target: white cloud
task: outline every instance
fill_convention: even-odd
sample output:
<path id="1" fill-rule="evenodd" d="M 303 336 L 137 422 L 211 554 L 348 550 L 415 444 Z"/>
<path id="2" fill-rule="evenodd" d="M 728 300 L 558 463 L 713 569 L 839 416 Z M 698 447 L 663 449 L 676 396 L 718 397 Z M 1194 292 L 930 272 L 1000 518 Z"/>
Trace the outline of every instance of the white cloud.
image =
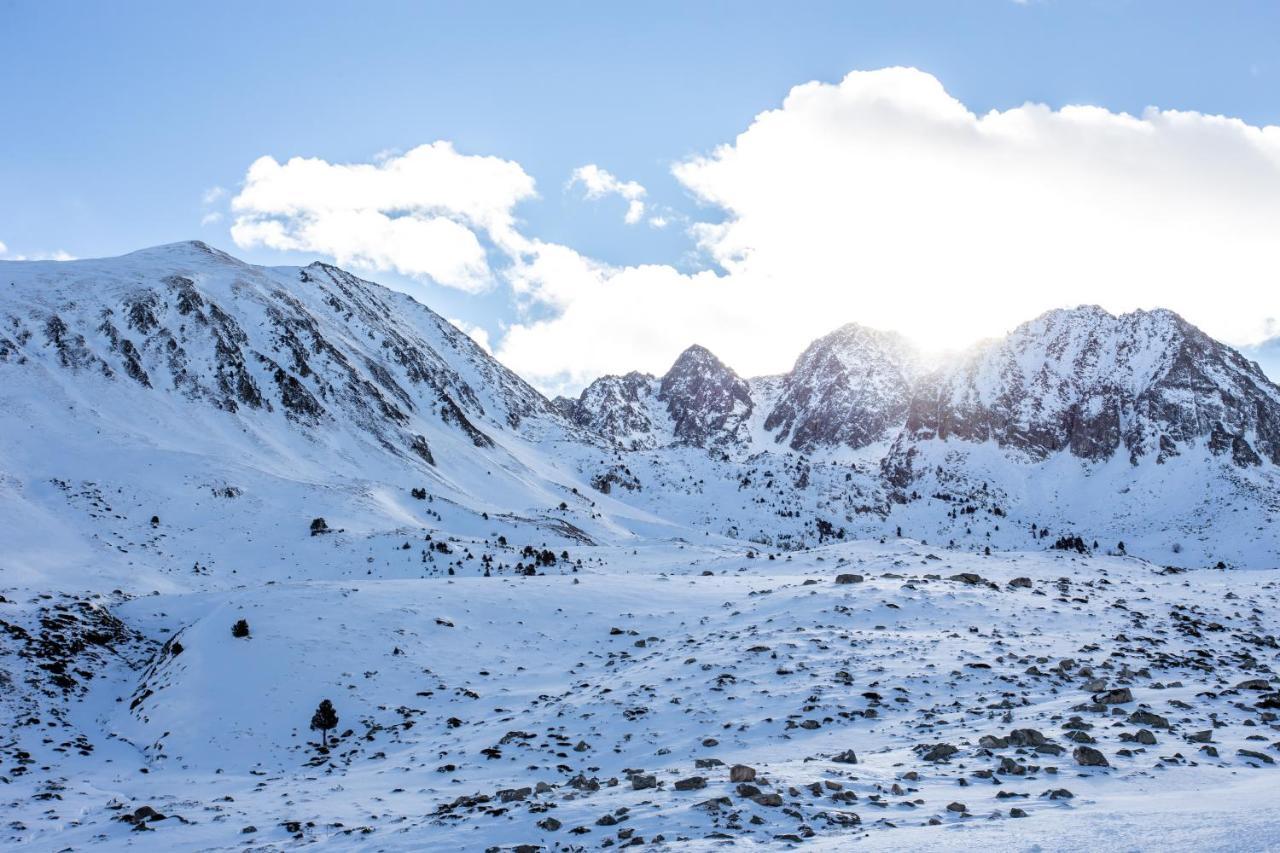
<path id="1" fill-rule="evenodd" d="M 6 244 L 0 241 L 0 255 L 6 255 L 8 251 Z"/>
<path id="2" fill-rule="evenodd" d="M 203 215 L 200 222 L 201 226 L 207 226 L 216 224 L 222 221 L 224 217 L 222 213 L 218 211 L 212 211 Z"/>
<path id="3" fill-rule="evenodd" d="M 511 289 L 514 317 L 496 347 L 499 358 L 549 392 L 574 388 L 604 372 L 663 371 L 684 346 L 701 342 L 745 375 L 783 371 L 812 339 L 850 320 L 906 333 L 931 349 L 947 349 L 998 333 L 1053 307 L 1095 302 L 1113 311 L 1168 306 L 1229 343 L 1250 344 L 1266 336 L 1265 318 L 1280 316 L 1280 255 L 1275 249 L 1280 213 L 1280 129 L 1199 113 L 1150 109 L 1138 117 L 1089 106 L 1054 109 L 1035 103 L 976 116 L 924 71 L 898 68 L 851 74 L 837 84 L 809 83 L 794 88 L 779 108 L 760 114 L 732 143 L 674 166 L 674 175 L 719 220 L 688 225 L 699 245 L 693 268 L 710 259 L 718 269 L 686 274 L 666 264 L 616 267 L 521 233 L 512 211 L 535 193 L 532 179 L 515 162 L 459 154 L 444 141 L 363 164 L 332 164 L 316 159 L 257 160 L 232 205 L 236 243 L 326 253 L 341 263 L 396 270 L 474 292 L 498 281 Z M 570 183 L 591 199 L 614 195 L 644 206 L 644 188 L 590 164 L 575 171 Z M 687 221 L 673 211 L 649 211 L 650 226 Z"/>
<path id="4" fill-rule="evenodd" d="M 498 351 L 514 367 L 547 384 L 624 366 L 660 371 L 684 343 L 701 342 L 745 374 L 784 370 L 809 340 L 849 320 L 905 332 L 930 348 L 948 348 L 999 333 L 1052 307 L 1096 302 L 1114 311 L 1167 306 L 1225 340 L 1246 344 L 1264 335 L 1263 318 L 1280 314 L 1280 255 L 1275 250 L 1280 214 L 1280 127 L 1257 128 L 1234 118 L 1151 109 L 1136 117 L 1095 107 L 1050 108 L 1036 103 L 976 116 L 925 72 L 901 68 L 851 74 L 838 84 L 809 83 L 793 89 L 780 108 L 762 114 L 730 144 L 676 166 L 675 175 L 701 202 L 724 210 L 724 222 L 693 226 L 701 246 L 724 272 L 683 277 L 664 267 L 596 271 L 594 285 L 575 284 L 573 300 L 557 299 L 561 315 L 512 328 Z"/>
<path id="5" fill-rule="evenodd" d="M 644 216 L 646 206 L 643 200 L 646 195 L 645 187 L 634 181 L 622 181 L 608 171 L 595 164 L 587 164 L 574 170 L 568 184 L 569 189 L 579 184 L 584 188 L 584 198 L 595 200 L 616 194 L 629 203 L 623 220 L 628 224 L 637 224 Z"/>
<path id="6" fill-rule="evenodd" d="M 214 186 L 205 190 L 202 194 L 202 204 L 208 206 L 216 203 L 226 196 L 227 192 L 225 188 L 221 186 Z"/>
<path id="7" fill-rule="evenodd" d="M 1256 309 L 1280 307 L 1274 236 L 1280 217 L 1280 128 L 1255 128 L 1238 120 L 1186 112 L 1148 110 L 1140 118 L 1092 107 L 1050 108 L 1034 104 L 977 117 L 948 95 L 936 79 L 912 68 L 850 74 L 840 85 L 809 84 L 794 88 L 781 109 L 760 115 L 735 144 L 678 166 L 677 175 L 696 195 L 729 211 L 725 224 L 700 229 L 702 244 L 728 270 L 768 277 L 837 312 L 879 325 L 900 327 L 928 341 L 951 345 L 998 332 L 1049 307 L 1093 301 L 1118 311 L 1159 305 L 1179 310 L 1220 335 L 1244 340 L 1259 334 Z M 1236 298 L 1221 299 L 1224 282 Z"/>
<path id="8" fill-rule="evenodd" d="M 517 163 L 493 157 L 460 155 L 447 141 L 417 147 L 401 155 L 386 153 L 373 164 L 334 164 L 317 158 L 293 158 L 283 164 L 264 156 L 251 165 L 241 192 L 231 201 L 236 217 L 230 233 L 240 247 L 264 246 L 281 250 L 319 252 L 333 257 L 337 263 L 378 270 L 388 269 L 470 292 L 480 292 L 491 286 L 492 277 L 481 235 L 504 252 L 519 252 L 527 241 L 515 231 L 514 205 L 535 195 L 533 181 Z"/>

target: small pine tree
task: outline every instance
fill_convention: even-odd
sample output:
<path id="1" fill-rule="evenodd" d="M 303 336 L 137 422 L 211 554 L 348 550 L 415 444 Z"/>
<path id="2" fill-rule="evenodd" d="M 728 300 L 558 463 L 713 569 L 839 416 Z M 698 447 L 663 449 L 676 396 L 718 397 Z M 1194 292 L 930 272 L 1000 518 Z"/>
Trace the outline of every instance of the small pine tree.
<path id="1" fill-rule="evenodd" d="M 327 533 L 329 529 L 324 518 L 320 517 L 313 519 L 310 525 L 310 532 L 312 536 L 321 535 L 319 534 Z"/>
<path id="2" fill-rule="evenodd" d="M 234 623 L 231 630 L 233 637 L 240 638 L 244 638 L 249 637 L 250 633 L 249 625 L 246 620 L 242 618 Z"/>
<path id="3" fill-rule="evenodd" d="M 326 699 L 320 703 L 311 720 L 310 725 L 311 730 L 319 730 L 322 735 L 322 745 L 327 748 L 328 744 L 327 737 L 327 731 L 334 729 L 337 725 L 339 718 L 330 700 Z"/>

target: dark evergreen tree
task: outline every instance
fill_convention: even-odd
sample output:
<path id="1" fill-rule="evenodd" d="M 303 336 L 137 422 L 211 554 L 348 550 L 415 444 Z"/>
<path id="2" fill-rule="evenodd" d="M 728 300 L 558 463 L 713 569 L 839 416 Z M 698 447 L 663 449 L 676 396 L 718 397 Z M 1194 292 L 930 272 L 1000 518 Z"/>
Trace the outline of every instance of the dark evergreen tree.
<path id="1" fill-rule="evenodd" d="M 339 718 L 330 700 L 326 699 L 320 703 L 311 720 L 310 725 L 311 730 L 319 730 L 322 735 L 322 745 L 328 748 L 327 731 L 336 728 Z"/>
<path id="2" fill-rule="evenodd" d="M 330 531 L 324 518 L 319 517 L 314 519 L 313 519 L 310 525 L 310 532 L 313 537 Z"/>
<path id="3" fill-rule="evenodd" d="M 246 620 L 242 618 L 234 623 L 231 630 L 233 637 L 240 638 L 244 638 L 249 637 L 250 633 L 249 625 Z"/>

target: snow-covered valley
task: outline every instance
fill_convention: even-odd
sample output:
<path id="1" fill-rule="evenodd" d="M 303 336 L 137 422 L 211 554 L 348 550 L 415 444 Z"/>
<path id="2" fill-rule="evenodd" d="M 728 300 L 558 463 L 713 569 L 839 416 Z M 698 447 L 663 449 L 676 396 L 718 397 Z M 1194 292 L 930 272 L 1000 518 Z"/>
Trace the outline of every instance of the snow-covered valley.
<path id="1" fill-rule="evenodd" d="M 704 349 L 692 347 L 666 377 L 605 377 L 575 400 L 549 401 L 424 306 L 332 267 L 256 268 L 200 244 L 177 244 L 104 261 L 0 264 L 0 790 L 7 846 L 24 849 L 368 847 L 387 850 L 584 849 L 629 845 L 926 849 L 1271 849 L 1279 828 L 1280 666 L 1280 391 L 1250 362 L 1164 311 L 1115 318 L 1087 308 L 1049 314 L 951 366 L 926 373 L 897 340 L 848 326 L 812 346 L 788 376 L 741 379 Z M 328 734 L 308 726 L 324 698 L 339 716 Z"/>
<path id="2" fill-rule="evenodd" d="M 122 620 L 133 639 L 71 652 L 78 629 L 58 622 L 75 688 L 38 697 L 7 690 L 6 803 L 9 842 L 43 849 L 110 844 L 195 849 L 324 841 L 335 846 L 441 850 L 536 845 L 551 849 L 634 843 L 713 847 L 721 840 L 845 849 L 853 839 L 888 848 L 1144 849 L 1159 825 L 1161 849 L 1266 849 L 1277 831 L 1275 768 L 1276 579 L 1271 571 L 1162 573 L 1135 559 L 1035 554 L 955 557 L 903 541 L 892 545 L 842 544 L 763 561 L 722 548 L 670 545 L 597 553 L 598 566 L 536 576 L 289 581 L 224 590 L 90 599 Z M 9 592 L 4 620 L 32 632 L 81 597 Z M 330 697 L 339 712 L 338 739 L 326 752 L 306 725 L 312 707 Z M 22 658 L 14 681 L 43 683 L 42 657 Z M 1081 766 L 1083 745 L 1098 752 L 1108 766 Z M 230 632 L 240 618 L 251 628 L 245 639 Z"/>

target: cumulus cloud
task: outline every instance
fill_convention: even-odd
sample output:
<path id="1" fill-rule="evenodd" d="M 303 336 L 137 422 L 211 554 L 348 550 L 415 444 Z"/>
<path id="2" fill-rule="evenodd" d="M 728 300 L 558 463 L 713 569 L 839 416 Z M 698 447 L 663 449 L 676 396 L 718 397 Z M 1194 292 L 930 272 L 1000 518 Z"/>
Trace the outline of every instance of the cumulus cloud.
<path id="1" fill-rule="evenodd" d="M 594 200 L 613 195 L 619 196 L 629 203 L 623 220 L 628 224 L 636 224 L 644 217 L 646 206 L 644 200 L 647 190 L 635 181 L 622 181 L 608 171 L 595 164 L 588 164 L 574 169 L 569 182 L 569 189 L 580 184 L 583 188 L 585 198 Z"/>
<path id="2" fill-rule="evenodd" d="M 1251 126 L 1235 118 L 1150 108 L 1138 117 L 1089 106 L 1049 107 L 1035 103 L 979 115 L 949 95 L 937 79 L 919 70 L 896 68 L 853 73 L 837 84 L 811 83 L 794 88 L 779 108 L 761 114 L 731 143 L 675 166 L 675 176 L 704 204 L 724 211 L 723 222 L 692 226 L 700 246 L 720 268 L 720 274 L 679 275 L 664 267 L 595 271 L 595 286 L 576 285 L 577 295 L 558 316 L 511 328 L 498 353 L 547 384 L 558 360 L 561 378 L 590 374 L 585 362 L 613 370 L 624 356 L 633 367 L 661 371 L 680 343 L 701 342 L 744 373 L 783 371 L 811 339 L 848 320 L 904 332 L 930 348 L 944 349 L 994 335 L 1053 307 L 1095 302 L 1113 311 L 1168 306 L 1225 340 L 1246 344 L 1264 336 L 1263 318 L 1280 313 L 1280 257 L 1274 250 L 1280 215 L 1280 128 Z M 608 354 L 592 355 L 582 341 L 596 341 Z"/>
<path id="3" fill-rule="evenodd" d="M 495 346 L 498 357 L 549 392 L 571 390 L 604 372 L 663 371 L 684 346 L 701 342 L 745 375 L 785 371 L 811 339 L 849 321 L 900 331 L 931 349 L 949 349 L 996 334 L 1051 308 L 1093 302 L 1115 311 L 1168 306 L 1229 343 L 1251 344 L 1267 336 L 1266 318 L 1280 316 L 1280 255 L 1274 250 L 1280 217 L 1280 127 L 1255 127 L 1235 118 L 1153 108 L 1134 116 L 1087 105 L 1055 108 L 1033 103 L 978 115 L 947 93 L 938 79 L 916 69 L 892 68 L 796 86 L 778 108 L 760 114 L 731 143 L 674 165 L 673 174 L 708 214 L 692 226 L 676 212 L 647 210 L 645 189 L 593 164 L 576 169 L 570 182 L 590 199 L 616 195 L 642 207 L 627 221 L 685 222 L 698 247 L 688 273 L 668 264 L 617 267 L 521 232 L 513 209 L 534 194 L 533 179 L 510 160 L 462 155 L 444 141 L 363 164 L 333 164 L 316 159 L 257 160 L 232 204 L 236 243 L 326 253 L 342 263 L 399 271 L 474 292 L 495 284 L 509 289 L 512 320 Z"/>
<path id="4" fill-rule="evenodd" d="M 491 286 L 493 279 L 483 239 L 507 253 L 518 252 L 526 241 L 515 229 L 514 208 L 519 201 L 534 197 L 534 182 L 518 164 L 500 158 L 459 154 L 449 142 L 435 142 L 398 155 L 387 153 L 374 163 L 336 164 L 315 158 L 292 158 L 283 164 L 266 155 L 251 165 L 242 188 L 230 204 L 235 216 L 230 235 L 239 247 L 263 246 L 280 250 L 319 252 L 333 257 L 338 263 L 376 270 L 389 270 L 469 292 L 480 292 Z"/>

